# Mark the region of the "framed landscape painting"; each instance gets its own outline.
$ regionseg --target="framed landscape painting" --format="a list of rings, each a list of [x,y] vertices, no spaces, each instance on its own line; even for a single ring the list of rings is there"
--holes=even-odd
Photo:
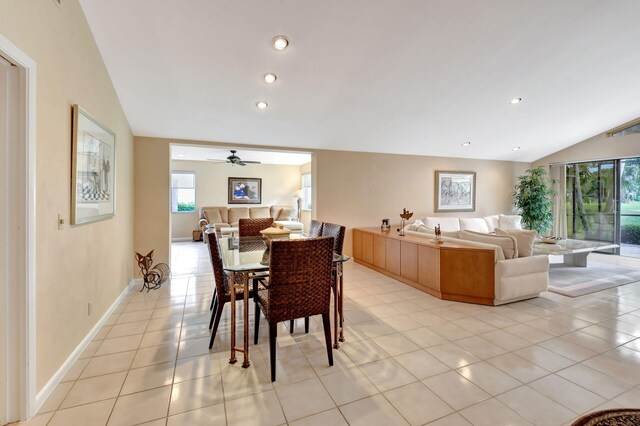
[[[475,172],[435,171],[435,212],[471,212],[475,211],[476,176]]]
[[[71,195],[71,224],[76,225],[110,218],[115,215],[115,144],[116,140],[115,134],[103,126],[83,109],[77,105],[72,105],[73,116],[72,123],[72,158]]]
[[[250,178],[228,177],[228,204],[261,204],[261,192],[262,178]]]

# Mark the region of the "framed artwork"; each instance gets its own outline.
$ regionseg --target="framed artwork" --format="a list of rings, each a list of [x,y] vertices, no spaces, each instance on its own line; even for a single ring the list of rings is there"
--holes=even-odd
[[[115,196],[116,192],[115,181],[115,134],[103,126],[83,109],[77,105],[72,105],[73,116],[72,123],[72,158],[71,195],[71,224],[75,225],[112,218],[115,214]]]
[[[228,204],[261,204],[261,192],[262,178],[257,178],[229,177],[228,180]]]
[[[476,178],[476,172],[441,171],[435,171],[435,212],[471,212],[475,211]]]

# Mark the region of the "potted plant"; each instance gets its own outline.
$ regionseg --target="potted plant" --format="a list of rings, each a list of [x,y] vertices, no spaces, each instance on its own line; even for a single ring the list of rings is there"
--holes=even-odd
[[[522,221],[526,228],[536,231],[539,235],[543,235],[550,230],[553,224],[553,197],[556,193],[552,187],[554,180],[547,178],[545,170],[542,166],[538,168],[527,170],[526,174],[518,177],[518,182],[513,193],[514,201],[515,206],[519,209],[522,217]]]

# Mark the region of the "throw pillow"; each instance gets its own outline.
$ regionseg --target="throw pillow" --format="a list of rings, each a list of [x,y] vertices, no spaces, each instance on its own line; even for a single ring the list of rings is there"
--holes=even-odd
[[[203,213],[204,217],[208,222],[210,224],[221,223],[223,222],[220,213],[218,209],[214,209],[216,210],[205,210]]]
[[[517,241],[518,247],[518,257],[527,257],[532,256],[533,252],[533,244],[536,237],[536,231],[530,230],[505,230],[498,228],[495,229],[496,235],[509,235],[515,237]]]
[[[499,228],[503,230],[519,230],[523,229],[521,223],[521,215],[507,215],[499,214]]]
[[[500,246],[502,250],[505,259],[514,259],[518,257],[518,243],[514,236],[506,235],[501,236],[479,233],[471,231],[460,231],[460,239],[495,245]]]
[[[486,222],[488,227],[489,233],[491,233],[495,232],[495,228],[499,228],[499,215],[491,215],[493,216],[488,216],[484,217],[485,222]]]
[[[288,221],[292,219],[292,218],[296,218],[295,211],[296,210],[292,207],[288,207],[288,206],[282,208],[276,220],[284,221]]]

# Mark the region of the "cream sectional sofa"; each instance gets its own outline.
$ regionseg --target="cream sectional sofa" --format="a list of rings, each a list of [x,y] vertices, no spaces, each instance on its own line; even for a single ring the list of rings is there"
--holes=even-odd
[[[501,214],[477,218],[457,217],[446,217],[442,216],[434,217],[426,217],[421,220],[427,228],[434,228],[439,224],[441,227],[441,231],[448,232],[455,232],[463,230],[484,233],[493,233],[496,228],[505,229],[522,229],[521,222],[521,217],[518,215],[506,215]]]
[[[275,223],[287,227],[294,233],[302,233],[304,229],[303,224],[297,220],[296,212],[294,207],[286,205],[273,205],[269,207],[265,206],[257,207],[204,207],[200,208],[200,214],[199,225],[204,233],[206,227],[215,227],[217,231],[223,228],[237,228],[239,219],[250,218],[273,218]]]
[[[499,305],[536,297],[542,292],[547,290],[549,281],[549,263],[548,256],[544,255],[519,257],[518,247],[516,238],[510,235],[492,235],[476,231],[462,230],[450,230],[455,228],[455,221],[443,221],[442,219],[458,219],[438,217],[438,222],[433,225],[440,224],[442,230],[451,229],[443,233],[443,240],[475,247],[494,249],[495,279],[495,288],[494,305]],[[422,227],[419,231],[405,229],[406,234],[432,239],[435,235],[426,228]]]

